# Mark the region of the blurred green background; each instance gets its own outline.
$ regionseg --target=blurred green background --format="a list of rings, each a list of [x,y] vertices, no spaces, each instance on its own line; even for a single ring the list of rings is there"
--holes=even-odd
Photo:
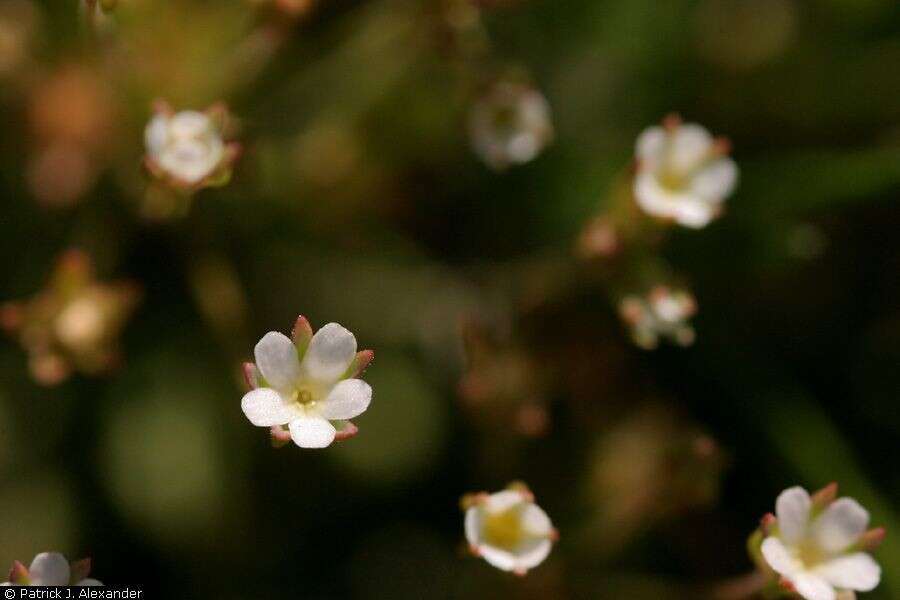
[[[46,289],[61,253],[76,247],[92,258],[100,282],[130,281],[141,289],[140,302],[121,329],[121,363],[101,374],[76,373],[54,387],[34,382],[23,347],[10,335],[0,346],[0,566],[50,549],[94,558],[94,575],[108,585],[137,585],[168,598],[618,598],[702,598],[708,586],[752,570],[743,543],[781,490],[797,483],[816,490],[834,479],[890,533],[877,557],[885,573],[873,600],[900,596],[900,472],[893,460],[900,443],[900,100],[900,6],[895,0],[418,0],[298,2],[292,16],[265,2],[121,0],[115,13],[88,21],[75,0],[9,0],[0,6],[0,254],[0,301],[25,300]],[[240,411],[239,365],[266,330],[287,331],[300,312],[318,326],[337,320],[377,355],[366,376],[376,392],[371,408],[357,420],[361,435],[323,451],[271,448],[265,430],[252,427]],[[672,229],[656,239],[635,238],[630,265],[579,258],[575,242],[589,220],[613,211],[639,132],[672,110],[731,139],[742,180],[723,217],[702,231]],[[199,192],[191,202],[158,191],[141,170],[144,128],[156,97],[182,110],[225,101],[236,117],[243,153],[229,186]],[[548,561],[521,580],[464,555],[458,498],[468,491],[499,489],[514,478],[526,481],[563,535]],[[487,168],[470,149],[466,117],[484,84],[508,72],[524,73],[550,102],[554,141],[534,162],[499,172]],[[661,272],[689,288],[698,300],[696,344],[647,352],[634,347],[615,310],[622,287],[652,285]]]

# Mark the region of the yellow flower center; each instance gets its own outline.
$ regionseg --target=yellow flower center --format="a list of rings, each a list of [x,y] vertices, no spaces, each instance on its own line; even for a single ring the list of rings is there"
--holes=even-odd
[[[483,527],[485,541],[492,546],[511,550],[520,544],[527,534],[523,529],[518,507],[513,507],[498,513],[489,513],[485,516]]]
[[[824,562],[828,557],[826,552],[812,539],[805,539],[797,545],[795,552],[796,558],[802,562],[807,568]]]

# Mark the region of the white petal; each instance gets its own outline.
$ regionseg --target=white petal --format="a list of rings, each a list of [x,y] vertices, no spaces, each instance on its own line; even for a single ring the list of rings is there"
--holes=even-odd
[[[545,511],[535,504],[531,503],[524,506],[521,511],[520,516],[523,528],[532,535],[540,537],[548,536],[553,528],[552,524]]]
[[[814,573],[827,581],[833,586],[837,588],[859,591],[870,591],[879,585],[881,574],[881,568],[870,555],[860,552],[836,558],[814,569]]]
[[[806,490],[799,486],[787,489],[780,494],[776,501],[776,513],[780,535],[779,537],[788,545],[797,543],[805,534],[809,518],[811,506],[811,499]]]
[[[266,334],[255,346],[255,357],[257,366],[268,386],[283,391],[292,389],[300,378],[300,366],[296,347],[288,337],[278,332],[273,331]]]
[[[105,585],[95,579],[87,578],[82,580],[75,584],[77,586],[87,587],[88,586],[103,586]]]
[[[809,573],[802,573],[790,578],[798,594],[806,600],[835,600],[836,593],[833,587],[826,581],[820,577]]]
[[[298,417],[298,409],[291,404],[285,402],[281,395],[276,391],[270,388],[258,388],[245,394],[241,402],[241,407],[244,413],[253,425],[268,427],[266,426],[284,425]]]
[[[486,561],[493,566],[504,571],[511,571],[517,568],[517,559],[515,555],[508,551],[487,545],[480,545],[477,549]]]
[[[65,586],[69,584],[70,572],[69,563],[62,554],[56,553],[41,553],[34,558],[29,569],[29,577],[32,585],[41,586]]]
[[[770,567],[777,573],[790,577],[802,571],[803,567],[801,563],[791,555],[780,539],[773,537],[768,537],[763,542],[761,546],[761,551],[763,556]]]
[[[521,492],[514,490],[504,490],[490,495],[484,505],[485,510],[492,513],[500,513],[524,501]]]
[[[466,510],[464,523],[465,535],[468,543],[474,547],[480,544],[482,537],[481,529],[482,525],[482,516],[480,507],[473,506]]]
[[[689,193],[678,193],[667,190],[660,186],[655,175],[651,172],[638,174],[634,181],[634,193],[636,201],[641,208],[649,214],[661,218],[674,220],[684,226],[695,228],[701,228],[707,225],[718,213],[718,203],[711,203],[707,200],[695,194]]]
[[[856,542],[860,536],[867,528],[869,521],[869,513],[855,500],[851,498],[840,498],[831,504],[816,520],[813,526],[814,535],[820,546],[828,552],[840,552]]]
[[[546,559],[552,548],[552,542],[547,538],[530,541],[521,548],[517,549],[516,556],[516,569],[527,570],[536,567]]]
[[[738,172],[736,164],[730,158],[720,158],[707,165],[696,174],[691,183],[691,191],[698,196],[714,201],[720,201],[731,194],[737,182]]]
[[[292,439],[297,445],[303,448],[324,448],[329,446],[333,441],[336,434],[336,429],[330,422],[323,418],[311,417],[303,417],[290,422],[289,427]]]
[[[344,374],[355,356],[357,347],[356,339],[352,333],[337,323],[329,323],[317,331],[312,338],[308,349],[303,361],[303,369],[313,378],[322,382],[335,382]]]
[[[336,385],[322,403],[319,413],[322,417],[331,420],[343,420],[353,418],[363,413],[369,406],[372,396],[372,390],[368,383],[359,379],[348,379],[340,382]]]
[[[158,159],[158,155],[165,147],[168,137],[168,117],[161,114],[156,114],[151,120],[145,128],[145,143],[147,151],[154,159]]]
[[[202,135],[212,128],[212,123],[209,117],[205,114],[197,111],[189,110],[179,112],[171,117],[169,126],[171,132],[174,137],[183,138],[193,137]]]
[[[643,168],[654,168],[660,160],[665,149],[667,138],[667,133],[661,126],[654,126],[646,129],[639,135],[636,144],[636,157],[641,161],[647,163],[640,166]]]
[[[676,172],[687,174],[693,170],[708,157],[713,143],[712,137],[706,129],[696,124],[689,123],[679,126],[669,139],[668,158],[668,166]]]

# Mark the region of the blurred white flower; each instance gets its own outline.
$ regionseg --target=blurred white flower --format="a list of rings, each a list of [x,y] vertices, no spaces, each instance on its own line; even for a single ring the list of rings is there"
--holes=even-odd
[[[853,597],[845,592],[873,590],[880,582],[881,568],[865,550],[883,537],[883,530],[866,531],[869,521],[869,513],[852,498],[832,499],[836,492],[836,487],[826,489],[812,497],[802,487],[793,487],[781,493],[776,502],[776,519],[770,519],[760,550],[765,561],[771,569],[780,575],[785,586],[806,600],[835,600],[840,597]]]
[[[483,558],[490,564],[499,569],[521,575],[543,562],[549,554],[558,534],[546,513],[534,503],[534,495],[522,484],[511,484],[507,489],[493,494],[481,493],[467,496],[462,500],[465,511],[465,535],[472,553]]]
[[[222,107],[215,107],[205,112],[189,110],[174,113],[162,103],[145,129],[146,161],[149,170],[157,177],[167,180],[177,187],[192,188],[220,184],[229,178],[231,164],[237,156],[237,146],[224,142],[221,123],[228,116]]]
[[[678,116],[669,116],[662,126],[649,127],[639,136],[636,146],[637,168],[633,188],[637,203],[646,213],[693,228],[703,228],[721,213],[724,201],[733,191],[737,183],[738,171],[736,164],[728,157],[729,145],[725,139],[714,139],[706,129],[699,125],[691,123],[683,124]]]
[[[9,576],[12,581],[0,584],[4,586],[103,586],[98,580],[86,577],[90,569],[90,560],[76,561],[71,566],[62,554],[51,552],[39,554],[34,558],[29,568],[16,561]]]
[[[554,134],[549,105],[543,95],[535,89],[520,83],[502,81],[497,83],[481,98],[474,105],[470,116],[469,129],[471,142],[475,152],[492,168],[502,170],[512,165],[526,163],[534,159],[551,140]]]
[[[694,297],[686,291],[674,291],[665,286],[656,286],[646,297],[628,296],[621,301],[619,308],[620,315],[631,328],[633,340],[639,347],[650,350],[657,347],[661,337],[667,337],[682,347],[692,344],[695,338],[695,331],[688,321],[696,312],[697,306]]]
[[[336,439],[345,439],[356,433],[356,426],[346,421],[363,413],[369,406],[373,391],[367,383],[355,377],[372,361],[372,351],[357,352],[357,343],[353,334],[337,323],[327,324],[313,335],[307,319],[300,317],[294,330],[293,340],[278,332],[268,332],[255,347],[256,364],[245,365],[248,382],[253,389],[244,396],[241,403],[243,412],[254,425],[272,428],[273,438],[281,441],[288,435],[299,446],[305,448],[325,448]],[[332,421],[337,421],[342,428],[339,432]]]

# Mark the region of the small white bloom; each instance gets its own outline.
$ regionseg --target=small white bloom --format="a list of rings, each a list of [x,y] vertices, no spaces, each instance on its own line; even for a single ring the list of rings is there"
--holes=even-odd
[[[695,340],[695,331],[688,321],[696,312],[697,308],[696,302],[692,295],[685,291],[673,291],[664,286],[656,286],[646,297],[628,296],[621,301],[619,309],[623,320],[631,326],[634,342],[643,349],[653,349],[657,347],[661,337],[665,337],[682,346],[690,345]]]
[[[549,104],[541,93],[533,88],[517,83],[502,81],[493,86],[488,93],[474,104],[470,118],[469,129],[472,146],[477,154],[492,168],[500,170],[516,164],[523,164],[533,160],[552,139],[553,133]]]
[[[522,575],[544,561],[549,554],[558,535],[546,513],[534,503],[534,498],[531,492],[521,484],[513,484],[505,490],[489,495],[485,493],[467,497],[464,501],[468,506],[465,513],[465,533],[467,541],[473,553],[484,558],[488,563],[499,569]]]
[[[869,513],[852,498],[839,498],[823,508],[817,507],[806,490],[800,487],[793,487],[781,493],[776,502],[777,526],[771,527],[761,546],[762,555],[769,567],[784,578],[803,599],[810,600],[837,600],[839,592],[852,591],[872,591],[880,582],[881,568],[870,555],[858,547],[869,522]]]
[[[148,159],[165,174],[177,181],[190,185],[198,184],[211,175],[222,164],[226,157],[226,145],[217,126],[207,113],[188,110],[173,114],[163,111],[157,112],[145,129],[145,141]]]
[[[721,213],[723,202],[734,191],[738,176],[737,166],[727,155],[727,141],[714,139],[706,129],[695,123],[682,124],[677,117],[669,117],[663,125],[648,128],[639,136],[636,146],[637,171],[634,180],[634,195],[639,206],[647,213],[660,218],[669,219],[687,227],[702,228]]]
[[[369,406],[372,396],[372,389],[365,381],[351,377],[371,359],[371,352],[365,351],[357,354],[357,343],[353,334],[337,323],[327,324],[309,339],[303,331],[309,324],[301,316],[294,336],[298,344],[279,332],[268,332],[255,347],[256,370],[251,386],[256,387],[244,396],[241,403],[243,412],[254,425],[275,428],[281,433],[286,425],[291,438],[298,446],[306,448],[323,448],[329,446],[339,433],[332,421],[344,421],[362,414]],[[350,424],[338,423],[347,428],[356,429]]]
[[[95,579],[89,578],[83,578],[75,583],[71,583],[72,569],[69,563],[62,554],[51,552],[39,554],[34,558],[29,568],[25,569],[17,562],[12,572],[15,581],[0,584],[4,586],[67,586],[71,585],[80,586],[102,586],[103,584]]]

